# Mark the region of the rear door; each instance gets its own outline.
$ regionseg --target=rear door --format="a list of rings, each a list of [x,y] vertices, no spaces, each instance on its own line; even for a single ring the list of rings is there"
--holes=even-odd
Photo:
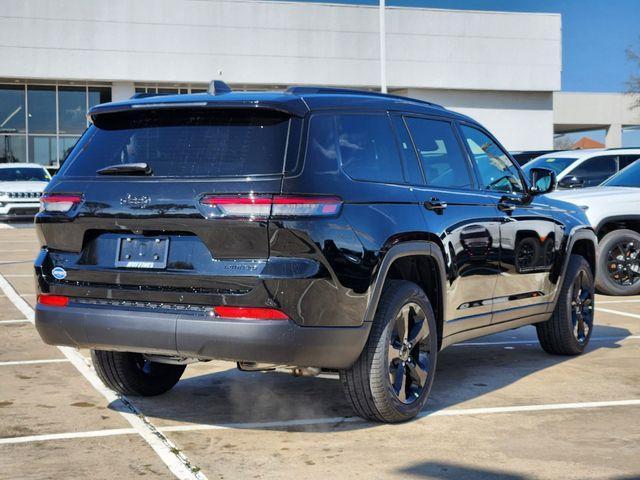
[[[498,200],[482,196],[476,191],[471,166],[453,125],[448,119],[410,116],[404,116],[403,121],[410,133],[421,176],[419,183],[412,186],[422,208],[426,231],[436,234],[442,242],[448,270],[445,297],[447,315],[445,329],[445,336],[464,330],[485,326],[491,323],[492,300],[499,270],[498,248],[499,244],[499,218],[496,206]]]
[[[42,213],[38,219],[42,243],[48,247],[55,261],[66,266],[69,281],[106,285],[142,285],[198,288],[243,289],[241,280],[229,278],[229,284],[211,275],[245,271],[238,266],[237,260],[257,261],[269,256],[268,226],[269,197],[280,192],[288,140],[297,136],[298,121],[283,113],[261,109],[232,109],[180,108],[174,109],[142,110],[100,114],[78,144],[48,189],[48,194],[79,194],[83,200],[66,213]],[[136,171],[106,174],[99,173],[101,169],[146,163],[149,173]],[[296,156],[297,150],[289,148],[289,154]],[[227,267],[235,261],[233,271]],[[162,301],[162,291],[156,294]]]

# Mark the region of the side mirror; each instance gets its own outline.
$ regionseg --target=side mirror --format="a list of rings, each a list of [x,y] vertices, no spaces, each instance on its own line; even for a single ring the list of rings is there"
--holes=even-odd
[[[555,172],[549,169],[543,168],[530,168],[530,175],[531,193],[534,195],[538,195],[548,193],[554,190],[556,186],[556,179]]]
[[[566,176],[559,182],[558,186],[565,189],[580,188],[584,187],[584,181],[575,176]]]

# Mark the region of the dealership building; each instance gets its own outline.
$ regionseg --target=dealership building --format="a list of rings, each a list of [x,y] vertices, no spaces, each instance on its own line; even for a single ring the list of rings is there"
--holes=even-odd
[[[0,161],[31,161],[55,166],[86,128],[86,110],[97,103],[125,99],[137,92],[183,93],[204,91],[210,80],[218,77],[237,89],[283,89],[290,85],[320,85],[379,90],[381,81],[380,28],[378,7],[368,6],[245,0],[56,0],[1,0],[0,33]],[[559,14],[513,13],[390,7],[386,8],[386,78],[389,92],[432,101],[471,116],[486,125],[511,150],[552,148],[554,129],[553,93],[561,88],[561,18]]]

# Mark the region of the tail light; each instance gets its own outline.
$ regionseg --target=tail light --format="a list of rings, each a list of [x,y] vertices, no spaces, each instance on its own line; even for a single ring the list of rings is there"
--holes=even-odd
[[[246,307],[224,306],[217,306],[213,308],[216,316],[223,318],[241,319],[260,320],[287,320],[290,318],[283,312],[276,309],[260,307]]]
[[[69,299],[67,296],[56,295],[50,294],[40,294],[38,297],[38,303],[42,305],[58,307],[65,307],[68,305]]]
[[[273,218],[310,217],[335,216],[341,211],[342,203],[339,197],[327,196],[253,195],[207,195],[201,199],[200,204],[206,216],[210,218],[249,218],[254,220]]]
[[[41,206],[39,210],[47,212],[67,212],[82,201],[82,196],[73,194],[48,194],[41,196],[40,201]]]

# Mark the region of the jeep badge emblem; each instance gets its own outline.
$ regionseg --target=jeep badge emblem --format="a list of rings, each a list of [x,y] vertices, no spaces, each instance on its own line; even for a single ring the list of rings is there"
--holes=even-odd
[[[126,197],[120,199],[121,205],[125,205],[131,208],[144,208],[151,203],[151,198],[145,195],[139,196],[135,196],[127,193]]]
[[[52,269],[52,276],[58,280],[62,280],[66,278],[67,274],[66,270],[64,268],[60,267],[56,267]]]

